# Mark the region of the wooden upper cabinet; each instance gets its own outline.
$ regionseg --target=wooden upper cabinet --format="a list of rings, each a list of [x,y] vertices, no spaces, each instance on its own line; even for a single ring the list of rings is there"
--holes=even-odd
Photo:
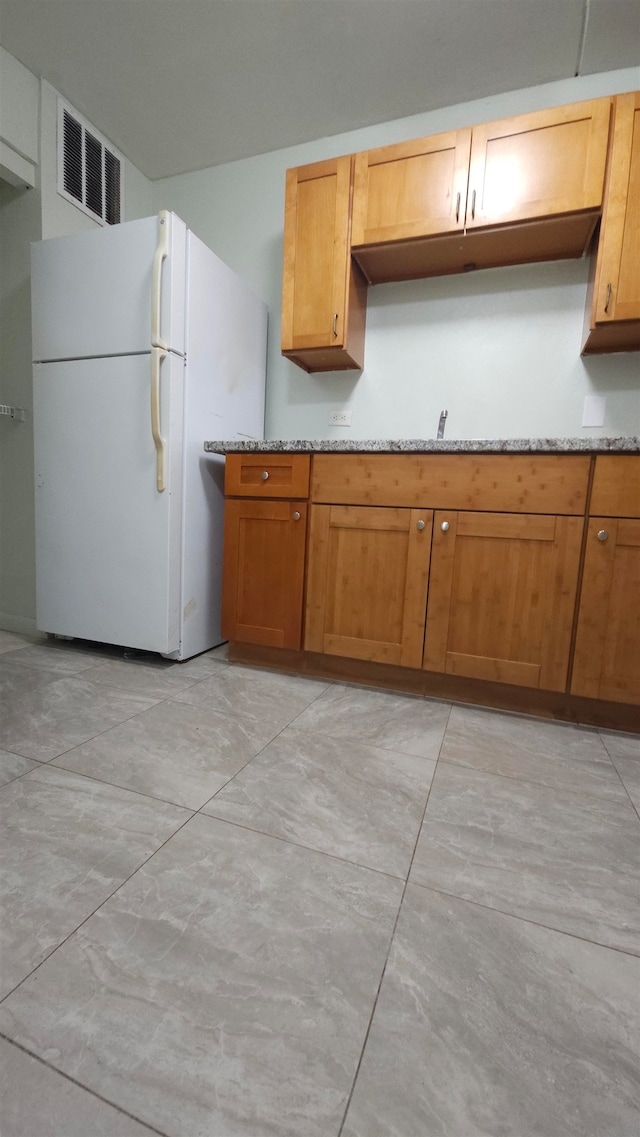
[[[597,216],[602,204],[611,104],[611,98],[602,98],[496,121],[473,128],[466,219],[466,229],[527,221],[561,214],[588,211]]]
[[[352,265],[350,254],[350,231],[353,161],[352,155],[286,171],[286,184],[283,275],[282,353],[308,371],[314,371],[362,368],[364,359],[364,328],[366,308],[366,285],[357,267]]]
[[[595,266],[595,279],[583,352],[590,353],[611,350],[640,350],[640,92],[617,96],[614,103],[614,129],[607,190]]]
[[[463,229],[464,222],[471,140],[471,129],[464,129],[356,154],[352,238],[353,246],[419,237]]]
[[[604,98],[511,118],[356,155],[352,245],[354,257],[370,284],[437,275],[485,267],[581,256],[588,248],[601,211],[612,99]]]
[[[427,670],[528,687],[559,691],[566,689],[583,526],[582,517],[519,514],[443,511],[435,512],[423,667]]]

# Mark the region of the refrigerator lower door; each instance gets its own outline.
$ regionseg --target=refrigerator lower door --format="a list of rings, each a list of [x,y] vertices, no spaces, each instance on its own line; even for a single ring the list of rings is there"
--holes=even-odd
[[[174,353],[185,354],[185,320],[186,226],[175,214],[167,213],[118,225],[34,243],[31,248],[32,332],[33,361],[50,361],[148,352],[152,344],[152,323],[158,325],[156,339]],[[154,274],[154,260],[158,271]]]
[[[37,626],[42,631],[168,654],[179,649],[179,628],[184,362],[168,353],[160,364],[159,403],[160,434],[164,442],[164,492],[158,492],[158,457],[151,424],[151,355],[40,364],[34,365],[34,393]]]

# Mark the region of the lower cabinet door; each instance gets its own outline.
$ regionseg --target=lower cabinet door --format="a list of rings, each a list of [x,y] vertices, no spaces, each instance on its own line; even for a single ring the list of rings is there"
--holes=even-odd
[[[640,519],[590,518],[587,539],[571,689],[573,694],[622,702],[640,704]]]
[[[423,667],[428,670],[549,690],[566,690],[583,524],[582,517],[441,511],[435,514]]]
[[[311,508],[305,642],[305,650],[419,668],[422,656],[433,513],[429,510],[328,505],[315,505]]]
[[[285,648],[299,649],[301,644],[306,536],[307,502],[227,499],[225,506],[222,633],[228,640]]]

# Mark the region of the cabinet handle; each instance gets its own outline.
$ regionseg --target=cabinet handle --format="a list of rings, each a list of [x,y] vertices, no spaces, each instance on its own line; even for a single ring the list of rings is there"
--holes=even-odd
[[[261,476],[262,480],[264,481],[268,480],[270,474],[266,471],[262,471]]]
[[[448,521],[443,521],[441,524],[441,529],[444,533],[448,531],[450,526]]]
[[[333,337],[336,338],[338,334],[337,329],[338,313],[335,313],[333,317]]]
[[[456,210],[455,214],[456,222],[460,221],[459,220],[460,211],[461,197],[461,193],[458,191],[456,201]]]
[[[424,530],[425,526],[425,522],[422,520],[418,520],[416,524],[416,528],[420,531]]]
[[[608,314],[609,310],[610,300],[611,300],[612,286],[609,282],[607,286],[606,296],[606,300],[605,304],[604,309],[605,314]]]
[[[604,542],[608,539],[608,531],[603,529],[597,532],[597,537],[599,541]]]
[[[474,188],[472,195],[472,199],[471,214],[472,220],[475,219],[476,194],[476,190]]]
[[[300,512],[298,511],[294,511],[292,515],[293,520],[295,521],[299,521],[301,516]]]

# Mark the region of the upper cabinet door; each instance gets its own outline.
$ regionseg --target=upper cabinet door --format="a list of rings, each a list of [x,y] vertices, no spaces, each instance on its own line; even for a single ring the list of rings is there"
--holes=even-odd
[[[466,230],[574,212],[599,210],[602,200],[608,140],[611,98],[602,98],[502,120],[473,128],[466,220]]]
[[[596,304],[596,324],[640,319],[640,92],[617,96],[615,103],[615,119],[608,192],[603,218],[599,252],[598,282]]]
[[[350,245],[353,157],[346,156],[287,171],[285,208],[282,330],[281,351],[289,358],[307,371],[358,369],[363,366],[366,310],[366,283],[358,267],[351,262]]]
[[[471,139],[471,130],[464,129],[356,154],[352,238],[353,246],[423,237],[462,229],[464,221]]]

